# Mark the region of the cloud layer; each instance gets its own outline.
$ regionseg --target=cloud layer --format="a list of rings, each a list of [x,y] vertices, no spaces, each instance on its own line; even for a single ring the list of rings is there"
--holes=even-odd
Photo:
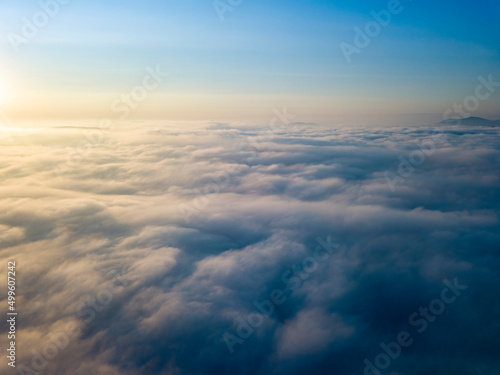
[[[18,131],[1,140],[0,258],[5,266],[10,259],[18,260],[19,364],[43,374],[304,374],[363,374],[366,358],[372,361],[381,350],[380,344],[395,341],[401,330],[413,333],[414,342],[383,373],[399,375],[498,373],[500,366],[497,349],[500,344],[499,264],[500,156],[499,128],[449,126],[443,131],[434,127],[406,128],[329,128],[311,124],[290,124],[278,130],[217,123],[134,123],[122,124],[106,131],[68,127]],[[411,315],[441,295],[444,279],[456,279],[468,288],[419,335],[409,321]],[[257,312],[254,301],[269,300],[273,290],[286,290],[284,299],[230,354],[224,332],[237,336],[242,320]],[[341,246],[311,272],[298,269],[318,246],[318,240],[330,236]],[[431,141],[434,148],[407,172],[400,164]],[[45,361],[48,347],[70,327],[74,330],[66,345],[60,344],[54,357]],[[292,291],[282,277],[289,270],[306,275]],[[392,187],[388,176],[400,177]],[[2,373],[8,369],[2,360]]]

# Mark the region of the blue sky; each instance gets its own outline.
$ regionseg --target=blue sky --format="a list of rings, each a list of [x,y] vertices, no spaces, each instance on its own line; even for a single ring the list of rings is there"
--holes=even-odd
[[[401,114],[440,115],[453,101],[460,101],[474,90],[479,75],[498,75],[500,36],[498,23],[499,5],[493,1],[470,2],[462,1],[443,1],[438,3],[401,1],[403,12],[392,16],[391,22],[348,64],[339,46],[343,42],[353,44],[355,26],[362,28],[373,19],[369,12],[387,9],[387,1],[274,1],[246,0],[226,13],[222,22],[211,1],[108,1],[104,4],[93,1],[71,1],[32,39],[15,54],[7,39],[10,32],[20,33],[24,17],[31,18],[40,8],[38,2],[3,1],[0,34],[2,38],[0,72],[18,97],[5,110],[21,116],[27,101],[44,102],[43,110],[34,109],[26,116],[102,116],[108,109],[103,103],[129,90],[143,74],[145,66],[159,64],[171,73],[169,82],[156,91],[136,116],[193,119],[217,118],[246,121],[266,116],[273,107],[288,104],[306,120],[328,122],[347,122],[376,117],[382,119]],[[497,96],[482,104],[476,115],[495,116]],[[160,104],[166,101],[173,103],[173,108]]]

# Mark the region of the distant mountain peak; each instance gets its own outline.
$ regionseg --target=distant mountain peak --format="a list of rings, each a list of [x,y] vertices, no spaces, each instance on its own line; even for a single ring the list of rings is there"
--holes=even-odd
[[[451,125],[459,125],[457,124],[468,126],[500,126],[500,120],[491,120],[479,117],[466,117],[468,118],[458,119],[450,119],[442,121],[440,124]]]

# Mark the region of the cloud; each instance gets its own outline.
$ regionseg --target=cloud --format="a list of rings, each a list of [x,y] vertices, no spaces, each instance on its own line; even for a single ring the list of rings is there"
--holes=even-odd
[[[74,147],[85,138],[80,128],[54,128],[18,131],[12,138],[1,140],[0,235],[2,265],[14,258],[18,263],[18,305],[20,313],[18,363],[33,368],[33,352],[42,353],[71,322],[78,331],[39,372],[50,374],[299,374],[362,374],[365,360],[380,352],[380,343],[394,340],[400,330],[413,330],[407,319],[421,306],[427,306],[442,291],[442,280],[457,278],[469,288],[392,364],[388,373],[407,375],[446,372],[466,375],[478,368],[485,374],[498,373],[499,326],[494,312],[500,310],[498,273],[500,160],[497,128],[450,126],[432,154],[392,190],[386,181],[386,172],[397,173],[401,156],[406,159],[421,143],[432,140],[437,127],[399,128],[334,129],[314,124],[296,123],[267,135],[266,129],[222,123],[165,124],[132,122],[117,127],[68,165],[66,147]],[[274,289],[287,289],[282,274],[313,254],[318,238],[331,235],[343,248],[324,263],[269,316],[231,355],[223,338],[224,332],[236,332],[240,319],[255,311],[254,301],[267,300]],[[68,167],[59,175],[54,170],[60,165]],[[190,208],[189,221],[180,207]]]

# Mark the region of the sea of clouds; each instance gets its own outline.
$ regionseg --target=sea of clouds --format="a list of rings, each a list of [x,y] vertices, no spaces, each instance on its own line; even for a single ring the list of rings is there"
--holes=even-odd
[[[450,126],[444,129],[431,126],[407,128],[334,128],[295,122],[271,129],[222,123],[194,123],[128,122],[106,130],[66,126],[11,131],[0,140],[0,264],[4,275],[9,260],[17,260],[18,324],[17,373],[63,375],[114,374],[362,374],[383,350],[381,344],[397,341],[398,333],[409,332],[414,340],[380,373],[393,375],[498,374],[500,337],[500,128]],[[468,287],[425,327],[409,323],[412,314],[442,295],[445,280]],[[255,302],[269,301],[275,290],[285,291],[269,315],[260,312]],[[7,348],[6,328],[2,326],[0,343]],[[0,373],[12,371],[2,359]],[[8,306],[3,292],[0,306]]]

